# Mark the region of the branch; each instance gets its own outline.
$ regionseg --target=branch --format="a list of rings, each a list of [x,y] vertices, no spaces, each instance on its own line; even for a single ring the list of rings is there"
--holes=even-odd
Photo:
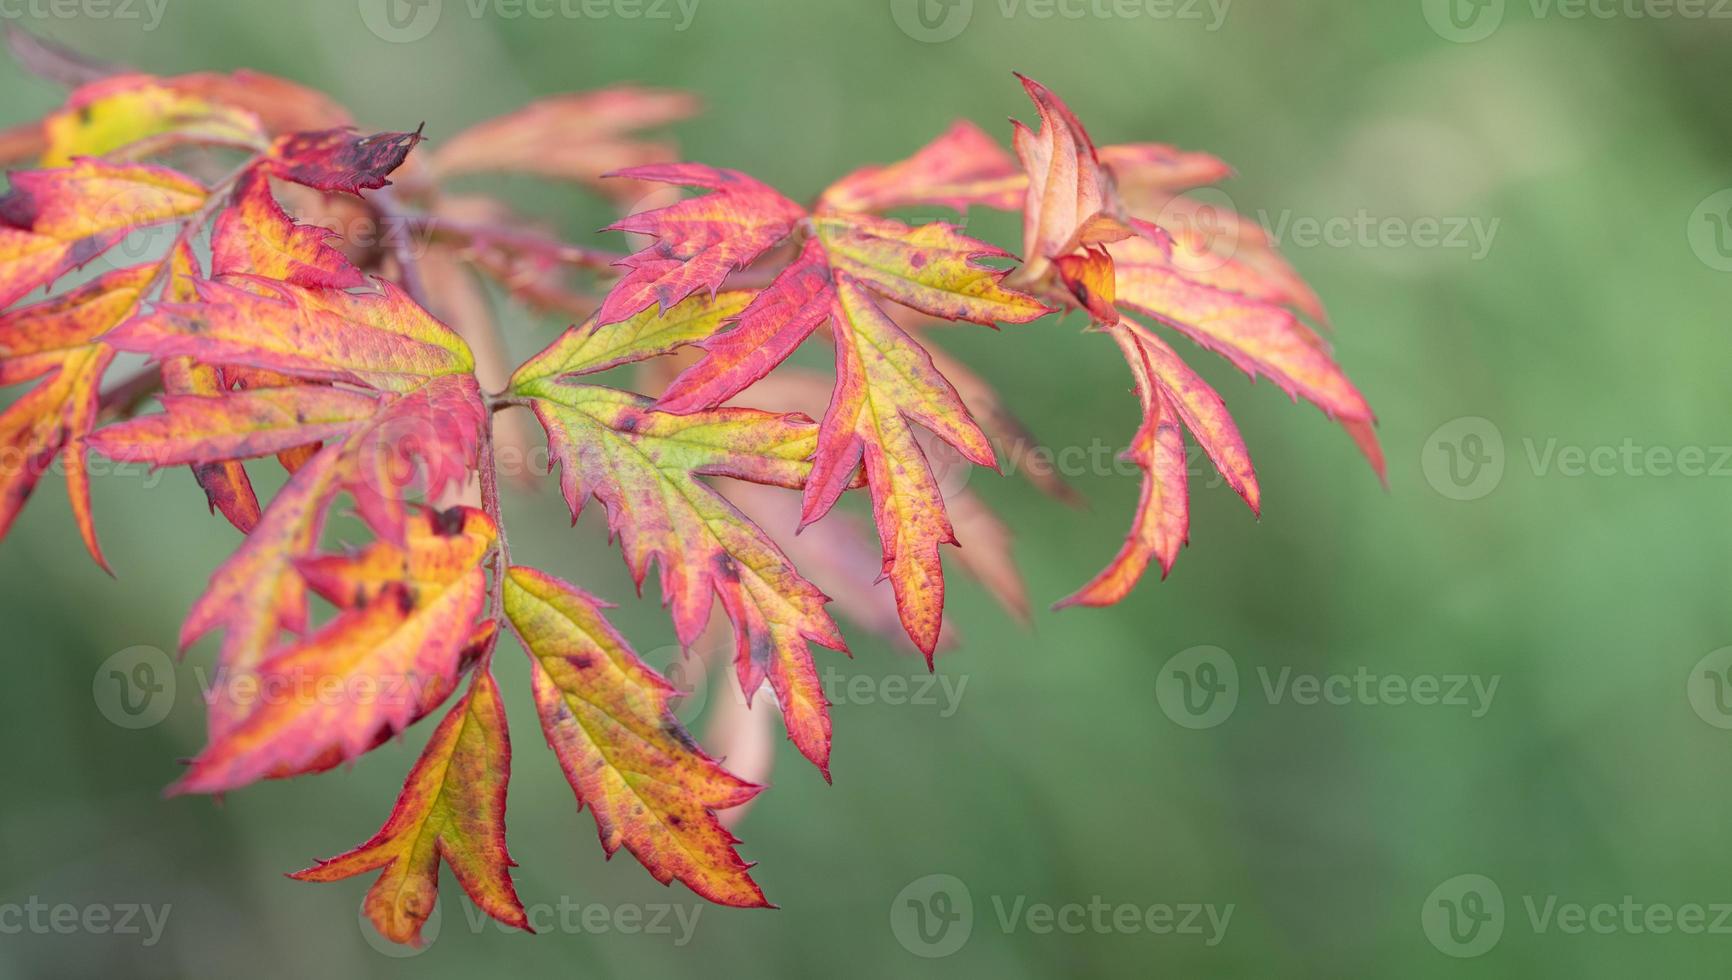
[[[411,216],[403,210],[392,188],[388,186],[376,189],[367,198],[379,215],[389,241],[391,252],[398,266],[403,288],[413,301],[423,307],[428,307],[428,300],[414,248],[412,237],[409,233]]]
[[[98,414],[100,422],[131,416],[145,400],[160,390],[163,381],[160,366],[149,365],[107,389],[100,396]]]
[[[550,236],[483,222],[471,222],[430,214],[397,214],[395,219],[404,223],[405,228],[424,233],[433,238],[444,237],[472,247],[491,247],[498,250],[541,259],[555,264],[600,271],[610,271],[625,256],[617,253],[574,245]]]

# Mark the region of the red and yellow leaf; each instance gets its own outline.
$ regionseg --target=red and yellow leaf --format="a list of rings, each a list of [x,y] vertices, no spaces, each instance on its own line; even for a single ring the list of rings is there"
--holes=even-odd
[[[194,180],[166,167],[136,163],[113,163],[92,159],[79,159],[62,168],[12,173],[10,193],[0,201],[0,215],[8,225],[39,235],[68,242],[149,225],[196,212],[208,197],[205,188]]]
[[[810,524],[827,514],[865,459],[883,550],[884,572],[891,580],[908,634],[929,657],[936,647],[942,617],[943,585],[937,545],[955,542],[939,488],[907,422],[912,421],[934,432],[976,465],[995,466],[993,449],[922,347],[885,315],[867,289],[932,316],[983,323],[1026,322],[1048,312],[1044,304],[1000,285],[1005,272],[978,263],[1006,254],[938,222],[914,228],[893,220],[861,214],[824,213],[813,218],[815,233],[795,260],[741,312],[733,328],[700,342],[707,356],[674,379],[657,407],[677,413],[700,411],[729,399],[779,365],[826,320],[837,343],[836,391],[821,428],[812,481],[807,485],[802,523]]]
[[[339,381],[403,393],[420,386],[427,378],[473,371],[473,355],[461,338],[386,280],[373,280],[378,292],[353,292],[305,287],[249,276],[197,282],[198,303],[161,303],[149,314],[132,320],[107,338],[115,348],[163,357],[191,356],[210,363],[242,365],[316,380]]]
[[[113,271],[63,295],[0,316],[0,384],[15,384],[48,375],[47,379],[0,414],[0,450],[13,462],[0,469],[0,538],[4,537],[38,481],[58,453],[62,454],[73,512],[86,548],[101,566],[108,567],[99,547],[90,507],[87,444],[98,414],[101,377],[114,356],[111,348],[97,339],[134,311],[156,271],[154,265]]]
[[[162,398],[164,412],[112,425],[96,432],[90,445],[111,458],[161,467],[256,458],[323,441],[338,441],[374,417],[379,410],[378,398],[357,392],[318,384],[194,395],[167,394]]]
[[[1142,489],[1134,521],[1126,542],[1107,568],[1076,593],[1056,604],[1061,608],[1072,605],[1111,605],[1128,595],[1152,560],[1158,564],[1165,578],[1187,540],[1189,520],[1187,477],[1187,453],[1178,409],[1159,378],[1146,348],[1128,327],[1119,327],[1112,332],[1131,365],[1144,418],[1124,456],[1143,470]]]
[[[237,183],[231,205],[216,218],[212,239],[212,274],[218,276],[246,273],[284,281],[295,285],[346,289],[364,286],[367,279],[337,250],[326,243],[332,234],[324,228],[296,223],[279,205],[262,170],[251,170]]]
[[[602,846],[610,856],[623,846],[662,884],[677,879],[705,899],[732,906],[763,907],[769,904],[734,847],[739,842],[716,820],[716,811],[741,806],[761,789],[733,776],[700,749],[671,712],[676,689],[640,660],[603,616],[601,603],[569,584],[531,568],[513,567],[504,582],[504,609],[534,663],[533,685],[543,730],[582,808],[587,806],[595,818]]]
[[[123,75],[100,80],[74,90],[63,108],[42,121],[45,143],[42,167],[65,167],[79,157],[137,158],[188,144],[220,145],[263,150],[267,139],[257,116],[245,110],[217,103],[146,75]]]
[[[828,598],[803,579],[773,541],[698,477],[719,476],[796,489],[805,482],[818,431],[811,418],[727,407],[680,415],[652,411],[651,399],[544,373],[540,358],[530,361],[513,381],[513,392],[532,399],[561,471],[561,487],[575,518],[592,495],[604,503],[610,531],[619,537],[627,564],[640,586],[652,564],[659,564],[661,589],[682,644],[695,644],[709,617],[713,599],[718,597],[736,632],[736,673],[748,698],[768,679],[797,748],[828,775],[831,721],[808,644],[847,649],[824,605]],[[558,362],[561,344],[548,352]]]
[[[1273,303],[1194,282],[1175,267],[1174,261],[1145,239],[1135,238],[1108,245],[1116,267],[1117,301],[1121,306],[1153,316],[1220,354],[1251,376],[1265,375],[1291,396],[1307,398],[1332,417],[1346,421],[1370,421],[1373,415],[1367,403],[1331,356],[1325,342],[1292,312]],[[1174,255],[1181,254],[1187,245],[1174,241]]]
[[[507,925],[532,932],[509,873],[515,863],[508,854],[505,837],[505,811],[511,752],[506,713],[489,668],[477,668],[468,691],[442,720],[408,776],[389,819],[372,839],[348,852],[291,875],[298,880],[328,882],[380,870],[362,905],[377,930],[391,941],[420,945],[422,929],[436,904],[440,861],[450,866],[464,890],[480,909]]]
[[[1020,207],[1028,182],[1014,159],[975,124],[959,120],[945,133],[912,156],[894,165],[863,167],[827,188],[819,202],[822,209],[860,212],[902,207],[944,206],[962,212],[974,204],[1008,211]]]
[[[422,510],[410,523],[406,548],[381,538],[356,555],[317,568],[315,584],[340,583],[337,596],[354,599],[353,580],[375,574],[380,564],[402,568],[405,573],[369,594],[366,602],[344,608],[334,620],[258,665],[258,702],[232,727],[218,733],[170,791],[212,793],[234,789],[279,771],[299,772],[332,751],[349,760],[373,748],[383,736],[400,731],[422,714],[426,686],[450,687],[486,599],[486,576],[481,564],[498,534],[493,522],[478,510],[464,509],[457,520]]]
[[[607,172],[674,160],[672,144],[635,137],[633,133],[689,118],[698,111],[697,99],[687,93],[630,86],[620,86],[592,92],[567,94],[541,99],[509,114],[479,123],[440,143],[428,162],[438,178],[483,172],[515,172],[581,182],[604,190],[629,191],[631,185],[599,180]]]
[[[744,268],[788,236],[805,214],[805,209],[743,173],[693,164],[669,164],[638,167],[619,172],[617,176],[703,188],[713,193],[624,218],[609,229],[654,236],[659,242],[621,261],[627,273],[608,295],[595,320],[602,325],[624,320],[655,305],[663,312],[703,289],[713,295],[730,273]]]
[[[205,492],[211,511],[220,513],[244,534],[252,531],[262,515],[262,510],[243,463],[237,460],[194,462],[191,466],[196,481]],[[216,396],[225,393],[227,387],[218,368],[184,357],[169,359],[162,364],[163,388],[166,395]]]

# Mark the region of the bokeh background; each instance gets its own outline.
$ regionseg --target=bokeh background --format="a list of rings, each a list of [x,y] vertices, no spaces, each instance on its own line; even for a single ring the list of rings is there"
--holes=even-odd
[[[281,875],[367,838],[383,820],[426,728],[342,771],[211,800],[158,798],[203,737],[197,685],[208,644],[175,670],[178,695],[162,724],[135,730],[109,723],[92,694],[105,659],[137,645],[171,650],[180,616],[236,540],[184,475],[98,481],[97,515],[118,583],[81,553],[55,476],[0,550],[0,614],[11,669],[0,689],[0,904],[170,905],[159,942],[102,933],[0,932],[0,977],[937,976],[1721,976],[1732,959],[1732,934],[1654,933],[1642,916],[1732,901],[1726,830],[1732,804],[1732,714],[1713,678],[1732,639],[1732,464],[1726,463],[1732,250],[1720,239],[1732,185],[1732,19],[1564,13],[1520,0],[1450,10],[1412,0],[1205,5],[1073,4],[1065,17],[1033,0],[911,3],[708,0],[656,20],[626,1],[513,17],[514,6],[443,0],[426,36],[398,44],[368,30],[369,0],[166,0],[159,18],[139,0],[130,19],[19,2],[5,18],[99,57],[162,73],[252,67],[325,88],[371,126],[445,134],[538,96],[631,80],[692,90],[708,111],[674,130],[690,158],[743,169],[801,198],[859,164],[901,158],[962,116],[1009,141],[1006,116],[1033,116],[1010,72],[1025,71],[1063,94],[1102,143],[1154,139],[1215,152],[1240,168],[1224,189],[1241,210],[1263,218],[1331,308],[1339,357],[1379,411],[1390,462],[1387,492],[1326,419],[1196,352],[1244,427],[1266,491],[1261,522],[1219,486],[1197,491],[1191,544],[1174,573],[1112,611],[1045,611],[1106,561],[1128,521],[1136,480],[1102,471],[1074,477],[1090,508],[1068,511],[1019,480],[977,473],[968,485],[1005,515],[1037,611],[1026,629],[960,574],[949,606],[965,642],[938,662],[953,692],[897,704],[900,680],[925,674],[918,658],[851,628],[856,658],[824,661],[865,695],[838,695],[833,787],[780,740],[772,785],[738,829],[777,912],[702,908],[684,888],[661,889],[628,856],[607,863],[535,728],[522,659],[507,647],[498,661],[517,738],[509,823],[520,895],[552,916],[536,938],[475,926],[446,874],[441,932],[421,954],[397,960],[376,950],[356,918],[364,880],[315,887]],[[984,373],[1050,448],[1124,442],[1136,423],[1128,379],[1112,345],[1050,320],[1002,331],[953,328],[937,341]],[[592,517],[570,531],[552,485],[506,499],[520,557],[625,601],[630,584]],[[1469,678],[1499,686],[1485,706],[1274,701],[1263,686],[1288,675]],[[1232,905],[1220,936],[1093,928],[1069,935],[999,911],[1098,902],[1111,906]],[[1239,673],[1236,708],[1211,728],[1186,728],[1162,707],[1174,657],[1201,645],[1222,649]],[[605,207],[576,190],[523,180],[507,192],[581,242],[606,220]],[[1494,882],[1505,913],[1460,944],[1421,921],[1485,883]],[[59,90],[0,63],[0,125],[22,123],[54,107]],[[652,587],[617,620],[643,651],[674,642]],[[1566,932],[1547,907],[1635,903],[1605,931]],[[514,353],[533,353],[565,324],[515,311],[505,317]],[[1427,219],[1496,233],[1430,248],[1395,232]],[[1600,473],[1568,476],[1556,452],[1634,446]],[[609,923],[666,915],[672,934],[601,929],[560,907],[600,907]],[[1674,473],[1651,448],[1701,451],[1709,473]],[[1310,241],[1303,228],[1364,215],[1373,230]],[[975,215],[970,232],[1016,247],[1013,219]]]

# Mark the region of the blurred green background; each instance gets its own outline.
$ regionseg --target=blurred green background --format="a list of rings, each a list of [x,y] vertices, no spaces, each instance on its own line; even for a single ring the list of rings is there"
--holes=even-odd
[[[520,895],[547,916],[537,938],[474,927],[446,874],[441,932],[419,956],[395,960],[374,949],[356,918],[364,881],[315,887],[280,876],[368,838],[383,820],[427,726],[344,771],[207,800],[158,798],[204,735],[196,687],[209,643],[176,669],[178,696],[164,723],[134,731],[107,722],[92,696],[104,660],[135,645],[171,649],[181,615],[236,539],[183,474],[98,481],[96,513],[119,583],[97,572],[78,547],[58,477],[50,477],[0,552],[0,613],[13,670],[0,692],[0,904],[170,905],[161,938],[0,928],[0,977],[946,976],[1724,976],[1732,934],[1655,933],[1642,917],[1732,901],[1725,828],[1732,809],[1732,713],[1708,672],[1726,668],[1732,552],[1726,328],[1732,253],[1713,237],[1732,186],[1732,20],[1630,15],[1576,17],[1520,0],[1451,12],[1412,1],[1233,2],[1218,23],[1206,5],[1046,5],[1028,0],[929,5],[708,0],[656,20],[629,2],[571,7],[546,19],[448,0],[425,38],[393,44],[366,29],[369,0],[171,0],[132,19],[62,16],[20,0],[4,16],[91,54],[161,73],[252,67],[325,88],[369,125],[445,135],[537,96],[631,80],[695,91],[708,112],[675,130],[689,158],[745,170],[800,198],[860,164],[901,158],[962,116],[1009,141],[1005,116],[1033,116],[1010,71],[1037,77],[1067,99],[1101,143],[1154,139],[1214,152],[1240,168],[1224,188],[1241,210],[1291,230],[1284,251],[1330,306],[1339,357],[1380,413],[1391,478],[1385,493],[1337,428],[1199,351],[1192,358],[1234,406],[1265,487],[1261,522],[1221,487],[1197,490],[1191,544],[1174,573],[1111,611],[1044,611],[1105,563],[1128,521],[1136,480],[1106,473],[1077,476],[1089,510],[1067,511],[1018,480],[977,473],[969,485],[1005,515],[1038,613],[1024,630],[959,572],[949,607],[966,643],[938,663],[962,697],[903,704],[883,678],[923,676],[919,659],[848,626],[855,660],[819,653],[839,676],[875,678],[836,706],[832,787],[779,738],[772,786],[737,829],[777,912],[701,908],[684,888],[661,889],[627,856],[607,863],[535,728],[521,656],[499,657],[517,748],[509,821]],[[1136,424],[1128,379],[1113,345],[1051,320],[1001,331],[947,329],[938,342],[976,366],[1050,447],[1122,444]],[[631,586],[591,516],[570,532],[553,487],[507,498],[520,557],[624,602]],[[1497,679],[1490,705],[1277,702],[1263,687],[1285,669],[1292,675]],[[1234,911],[1219,937],[1095,927],[1072,935],[1002,911],[1094,902],[1137,909],[1199,902]],[[1175,655],[1202,644],[1226,650],[1238,673],[1237,706],[1213,728],[1187,728],[1162,709]],[[510,193],[580,241],[606,220],[599,204],[572,189],[509,180]],[[23,123],[58,104],[57,88],[0,64],[0,125]],[[1488,250],[1400,241],[1421,221],[1497,223]],[[1505,914],[1439,933],[1437,915],[1464,910],[1462,874],[1494,881]],[[674,642],[652,589],[617,618],[642,651]],[[533,353],[564,325],[517,312],[507,318],[515,354]],[[1637,449],[1599,473],[1568,476],[1554,450]],[[1304,227],[1362,215],[1393,223],[1320,243]],[[1634,904],[1576,933],[1547,908]],[[1702,451],[1709,473],[1673,473],[1650,448]],[[1016,249],[1015,221],[988,214],[969,230]],[[614,926],[556,918],[561,905],[598,906]],[[671,935],[613,927],[666,913]]]

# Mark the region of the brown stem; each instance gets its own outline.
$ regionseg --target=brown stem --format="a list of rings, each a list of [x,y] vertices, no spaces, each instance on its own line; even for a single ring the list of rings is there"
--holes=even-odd
[[[497,539],[494,555],[494,581],[490,604],[490,618],[503,624],[503,583],[511,564],[509,543],[501,506],[493,436],[493,413],[489,412],[483,429],[480,449],[479,472],[483,509],[495,524]]]
[[[149,365],[104,391],[100,397],[98,414],[101,421],[130,416],[149,397],[161,389],[162,379],[160,365]]]
[[[398,214],[395,219],[402,222],[405,229],[423,233],[435,238],[446,237],[476,247],[492,247],[498,250],[541,258],[561,265],[598,270],[609,270],[625,256],[616,253],[574,245],[549,236],[486,223],[465,221],[431,214]]]
[[[381,223],[387,230],[391,252],[397,264],[402,288],[417,305],[428,307],[428,299],[414,247],[413,236],[409,233],[410,223],[408,212],[403,209],[390,186],[376,189],[368,198],[380,215]]]

